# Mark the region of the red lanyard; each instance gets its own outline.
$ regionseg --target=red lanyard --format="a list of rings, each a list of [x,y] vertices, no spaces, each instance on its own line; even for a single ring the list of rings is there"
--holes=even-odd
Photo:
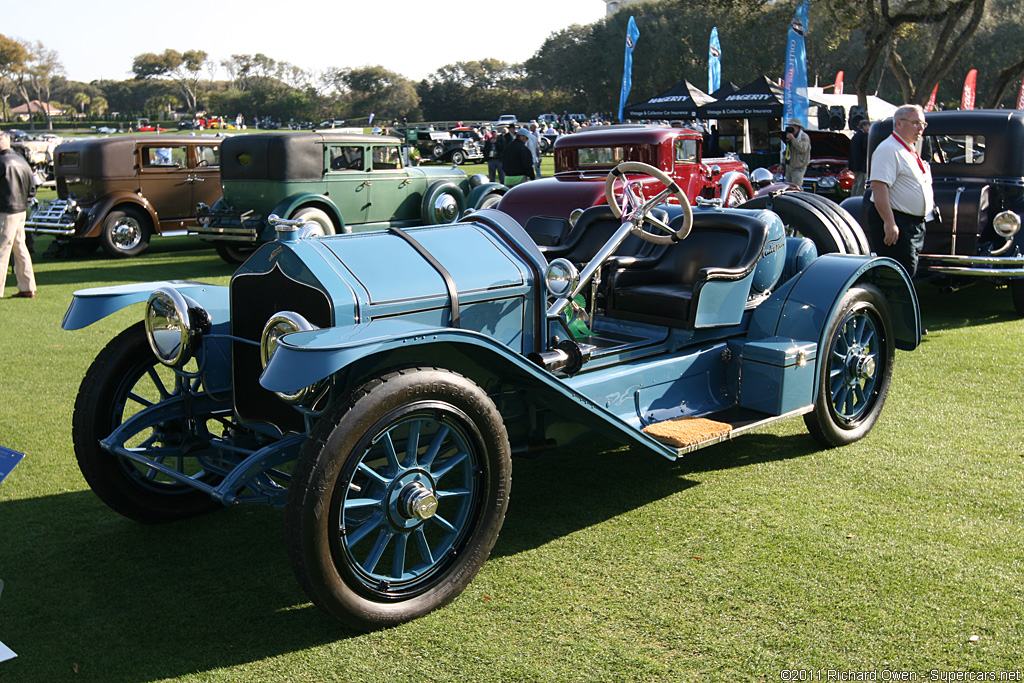
[[[913,149],[897,135],[893,132],[892,137],[909,152],[913,155],[922,173],[926,173],[926,169],[924,164],[917,152]]]

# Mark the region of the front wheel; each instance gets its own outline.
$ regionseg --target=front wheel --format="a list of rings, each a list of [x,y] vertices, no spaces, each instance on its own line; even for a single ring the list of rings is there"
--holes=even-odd
[[[104,220],[101,232],[101,242],[104,249],[110,256],[121,258],[126,257],[133,257],[142,253],[148,246],[152,229],[149,217],[136,207],[128,206],[111,211]]]
[[[293,220],[301,220],[314,225],[311,234],[318,237],[333,235],[336,233],[335,227],[333,222],[326,212],[320,209],[313,207],[307,207],[297,210],[292,217]]]
[[[395,625],[423,615],[455,599],[479,571],[494,545],[506,514],[511,478],[510,447],[500,413],[480,387],[465,377],[439,368],[410,368],[382,376],[362,386],[349,401],[330,410],[318,423],[299,456],[288,495],[286,514],[289,556],[299,582],[320,609],[352,627],[367,630]]]
[[[461,165],[465,163],[466,159],[465,153],[458,151],[454,151],[451,155],[451,160],[454,165]]]
[[[173,371],[157,362],[146,338],[143,322],[139,322],[119,334],[99,353],[82,382],[75,404],[72,422],[72,434],[75,452],[81,472],[92,489],[104,503],[122,515],[144,523],[167,522],[192,517],[224,507],[205,493],[177,481],[154,469],[104,450],[98,443],[113,432],[115,428],[146,408],[181,398]],[[170,418],[139,432],[125,445],[132,450],[151,453],[154,460],[179,472],[212,484],[217,477],[205,471],[201,458],[205,450],[191,438],[183,418]]]
[[[825,346],[819,350],[819,385],[814,410],[804,416],[805,423],[812,436],[825,447],[843,446],[860,439],[871,430],[881,411],[891,383],[895,349],[889,306],[883,294],[870,284],[850,289],[843,297],[828,327]]]
[[[1009,286],[1012,297],[1013,304],[1015,312],[1020,316],[1024,316],[1024,280],[1018,279],[1008,281]]]

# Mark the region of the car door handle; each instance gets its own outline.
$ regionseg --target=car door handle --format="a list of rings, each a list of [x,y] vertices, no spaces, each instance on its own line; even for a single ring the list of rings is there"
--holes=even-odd
[[[370,181],[364,181],[363,184],[363,186],[367,187],[371,187],[372,186],[372,182]]]

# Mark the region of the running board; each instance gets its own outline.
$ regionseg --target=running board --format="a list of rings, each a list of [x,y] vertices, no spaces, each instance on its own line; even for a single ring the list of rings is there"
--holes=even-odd
[[[658,441],[676,449],[677,458],[705,447],[729,440],[753,430],[773,423],[806,414],[813,411],[815,405],[811,404],[780,415],[769,416],[751,411],[741,411],[725,420],[720,421],[712,418],[699,418],[685,417],[653,424],[645,427],[642,431]]]

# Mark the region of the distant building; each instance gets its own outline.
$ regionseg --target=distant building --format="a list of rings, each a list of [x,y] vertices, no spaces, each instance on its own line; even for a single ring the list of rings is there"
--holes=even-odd
[[[611,14],[628,5],[638,3],[645,0],[604,0],[607,7],[607,14]]]
[[[50,116],[59,116],[65,113],[63,109],[42,102],[38,100],[32,100],[28,105],[24,104],[14,107],[10,111],[11,115],[20,121],[25,122],[29,120],[31,114],[48,112]]]

